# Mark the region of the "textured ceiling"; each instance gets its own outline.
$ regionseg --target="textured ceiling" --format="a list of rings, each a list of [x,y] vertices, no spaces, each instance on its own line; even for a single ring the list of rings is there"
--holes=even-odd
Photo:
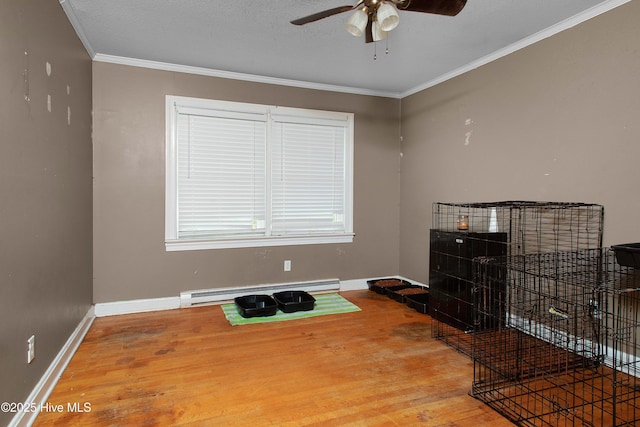
[[[452,17],[400,11],[400,23],[387,41],[368,44],[346,32],[344,25],[351,12],[344,13],[302,26],[290,25],[291,20],[333,7],[352,4],[343,0],[108,0],[61,0],[64,9],[90,54],[97,60],[118,62],[130,59],[149,61],[151,66],[177,65],[228,73],[239,78],[264,78],[291,84],[397,97],[406,95],[477,66],[618,6],[629,0],[470,0],[459,15]]]

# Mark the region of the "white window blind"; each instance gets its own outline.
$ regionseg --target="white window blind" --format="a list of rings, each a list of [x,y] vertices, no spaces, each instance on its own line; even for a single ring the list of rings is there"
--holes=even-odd
[[[177,183],[178,205],[178,238],[200,238],[204,237],[260,235],[264,234],[265,214],[265,150],[266,124],[264,118],[233,118],[188,114],[182,114],[178,110],[178,176]]]
[[[352,241],[352,188],[353,114],[339,113],[173,97],[167,97],[167,149],[166,248],[172,250],[346,242]]]
[[[272,163],[272,233],[278,235],[312,233],[340,232],[344,230],[345,194],[344,183],[345,143],[345,127],[338,125],[323,125],[280,122],[276,121],[273,126]]]

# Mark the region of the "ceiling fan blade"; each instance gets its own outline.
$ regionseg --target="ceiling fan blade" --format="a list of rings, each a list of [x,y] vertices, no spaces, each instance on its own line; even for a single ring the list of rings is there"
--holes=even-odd
[[[317,21],[324,18],[328,17],[354,9],[354,6],[343,6],[330,9],[291,21],[292,24],[297,25],[303,25],[308,23]]]
[[[442,15],[453,16],[457,15],[465,6],[467,0],[407,0],[403,3],[398,3],[397,5],[398,9],[402,10],[436,14]]]

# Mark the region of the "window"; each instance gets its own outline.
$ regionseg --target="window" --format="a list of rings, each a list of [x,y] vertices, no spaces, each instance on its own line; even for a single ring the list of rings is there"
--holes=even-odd
[[[166,103],[166,227],[165,240],[167,250],[181,250],[351,242],[353,238],[352,211],[353,114],[167,96]]]

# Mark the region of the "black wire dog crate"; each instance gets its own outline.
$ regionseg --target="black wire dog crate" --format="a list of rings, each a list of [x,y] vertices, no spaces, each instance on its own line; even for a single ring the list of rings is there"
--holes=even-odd
[[[613,368],[611,376],[610,387],[612,391],[612,405],[609,409],[612,413],[613,425],[620,426],[633,426],[640,425],[640,258],[637,246],[634,250],[633,259],[626,259],[626,248],[616,248],[607,250],[606,257],[606,280],[603,287],[604,296],[602,313],[605,330],[605,364]]]
[[[474,379],[471,394],[519,425],[536,426],[630,426],[640,423],[640,397],[638,337],[640,332],[639,323],[640,272],[636,269],[618,266],[608,250],[591,249],[578,251],[540,253],[493,258],[478,258],[473,261],[477,275],[474,303],[478,331],[473,334]]]
[[[504,201],[499,202],[465,203],[434,203],[432,210],[432,228],[430,234],[430,257],[429,276],[430,296],[429,313],[435,321],[432,324],[432,335],[471,357],[472,338],[471,334],[477,327],[473,317],[473,303],[474,273],[472,265],[473,258],[487,256],[511,256],[532,253],[542,253],[594,248],[601,248],[604,207],[595,204],[521,201]],[[496,302],[493,309],[500,309]]]

